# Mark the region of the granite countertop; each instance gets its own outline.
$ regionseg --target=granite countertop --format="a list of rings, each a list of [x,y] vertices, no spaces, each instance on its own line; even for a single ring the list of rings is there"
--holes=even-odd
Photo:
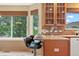
[[[69,39],[62,36],[59,36],[55,35],[57,36],[53,35],[42,35],[43,40],[44,39],[48,39],[51,40],[49,39],[56,40],[69,40]]]
[[[70,40],[67,38],[79,38],[79,35],[42,35],[43,40],[44,39],[48,39],[57,40]]]
[[[79,35],[62,35],[62,37],[66,37],[73,38],[79,38]]]

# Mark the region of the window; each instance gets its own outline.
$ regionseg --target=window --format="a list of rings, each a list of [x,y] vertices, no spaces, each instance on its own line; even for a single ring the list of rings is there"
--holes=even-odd
[[[71,29],[75,30],[79,30],[79,13],[67,13],[66,16],[66,21],[67,25],[66,23],[66,29],[69,29],[67,30]]]
[[[32,23],[30,27],[32,28],[31,32],[33,33],[30,33],[34,35],[38,34],[39,30],[39,18],[38,9],[34,9],[36,10],[32,10],[31,13],[32,18],[31,21]]]
[[[33,15],[33,33],[34,35],[38,34],[39,28],[39,16],[37,15]]]
[[[26,25],[27,27],[27,17],[25,16],[1,16],[0,19],[0,37],[25,37],[27,33],[27,29],[26,31],[27,28]]]

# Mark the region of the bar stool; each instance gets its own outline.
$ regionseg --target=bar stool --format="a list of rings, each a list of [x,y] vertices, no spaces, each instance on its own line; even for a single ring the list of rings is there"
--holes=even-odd
[[[26,37],[24,40],[26,47],[29,48],[33,49],[34,56],[36,56],[37,52],[36,54],[36,50],[41,48],[42,47],[41,42],[42,44],[41,40],[39,40],[36,38],[35,40],[34,35],[29,35],[31,36]]]

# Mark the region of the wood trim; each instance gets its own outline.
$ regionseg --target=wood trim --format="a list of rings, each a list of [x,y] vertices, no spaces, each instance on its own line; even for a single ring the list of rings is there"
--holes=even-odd
[[[31,15],[38,15],[38,9],[33,10],[31,11]]]
[[[63,35],[75,35],[75,31],[77,30],[64,30]]]
[[[57,5],[58,4],[54,3],[54,23],[55,25],[53,26],[56,26],[57,22],[56,18],[57,20]]]
[[[67,3],[65,3],[65,15],[67,12]],[[65,21],[64,27],[66,26],[66,18],[65,16],[64,23]],[[64,29],[65,29],[66,28],[64,28]]]
[[[42,9],[42,13],[41,16],[42,14],[42,19],[41,24],[42,22],[42,28],[45,27],[45,11],[46,13],[45,8],[45,3],[43,3],[41,9]]]
[[[45,56],[45,40],[43,43],[43,56]]]
[[[75,13],[79,13],[79,8],[67,8],[67,12],[71,12],[70,13],[72,12]]]
[[[3,16],[27,16],[28,14],[28,12],[26,11],[0,11],[0,15]]]

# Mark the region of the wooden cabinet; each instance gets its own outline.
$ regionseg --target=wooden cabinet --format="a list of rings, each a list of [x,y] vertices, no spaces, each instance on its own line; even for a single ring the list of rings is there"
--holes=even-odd
[[[54,23],[54,18],[55,14],[54,13],[55,9],[53,8],[55,8],[54,3],[44,3],[46,4],[42,4],[43,9],[42,7],[43,15],[43,20],[44,20],[42,24],[44,25],[42,26],[53,25]]]
[[[50,26],[54,24],[60,25],[59,24],[65,24],[65,19],[66,7],[66,3],[46,3],[41,5],[44,7],[42,8],[44,15],[43,13],[43,17],[44,23],[43,21],[43,26],[47,25],[51,25]],[[63,25],[61,25],[61,26],[62,26]]]
[[[64,26],[65,24],[65,20],[66,8],[66,4],[64,3],[57,3],[56,6],[56,20],[57,26]]]
[[[47,29],[47,28],[51,29],[51,27],[53,27],[57,30],[58,28],[59,32],[61,30],[63,33],[65,26],[65,19],[66,9],[66,5],[68,4],[64,3],[44,3],[46,4],[42,4],[42,27],[43,29]],[[58,32],[58,34],[59,34],[59,33]],[[61,34],[62,33],[60,33],[60,34]]]
[[[45,40],[44,42],[43,51],[43,55],[46,56],[69,56],[70,54],[70,50],[69,46],[70,48],[69,41],[70,40]]]
[[[45,24],[48,25],[50,24],[54,24],[54,4],[48,3],[46,3],[45,6]]]

